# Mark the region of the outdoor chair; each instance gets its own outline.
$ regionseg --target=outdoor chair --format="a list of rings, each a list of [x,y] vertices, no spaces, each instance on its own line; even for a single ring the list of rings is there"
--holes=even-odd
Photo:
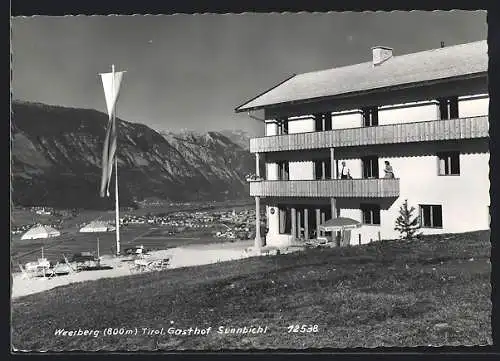
[[[168,259],[164,259],[153,261],[150,263],[150,267],[152,270],[161,271],[167,269],[168,265],[169,267],[169,261],[171,261],[167,258]]]
[[[23,265],[19,264],[19,268],[20,268],[22,275],[20,276],[24,279],[30,279],[34,277],[35,275],[33,271],[31,270],[26,269]]]
[[[74,273],[78,272],[78,269],[73,267],[65,255],[63,255],[63,259],[65,264],[67,265],[70,272],[70,273]]]
[[[52,268],[44,269],[43,273],[44,271],[44,277],[51,278],[55,277],[57,275],[54,268],[50,267]]]
[[[58,262],[51,268],[54,276],[65,275],[71,273],[72,269],[65,261],[61,262]]]
[[[137,259],[130,265],[130,269],[131,273],[137,273],[166,270],[168,266],[170,261],[167,257],[167,259],[152,260],[142,259]]]

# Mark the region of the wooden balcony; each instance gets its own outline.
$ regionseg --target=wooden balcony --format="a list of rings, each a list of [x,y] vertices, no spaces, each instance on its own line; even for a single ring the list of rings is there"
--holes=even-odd
[[[362,127],[319,132],[312,132],[254,138],[250,140],[250,149],[251,153],[316,149],[327,148],[361,146],[366,145],[403,143],[481,138],[488,138],[489,128],[488,116],[477,117],[396,124],[368,127]]]
[[[340,197],[373,198],[398,197],[400,192],[399,187],[399,179],[383,179],[344,179],[322,180],[303,180],[281,181],[263,181],[250,183],[250,196],[273,197]]]

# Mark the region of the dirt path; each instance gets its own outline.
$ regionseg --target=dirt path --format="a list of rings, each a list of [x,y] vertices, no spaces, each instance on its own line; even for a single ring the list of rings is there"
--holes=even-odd
[[[126,257],[118,257],[109,256],[104,257],[103,264],[114,268],[108,270],[86,271],[74,273],[67,275],[48,278],[35,278],[29,279],[23,278],[21,273],[13,273],[12,278],[11,297],[15,298],[45,291],[58,287],[74,283],[95,280],[103,278],[110,278],[127,276],[132,274],[130,267],[130,263],[123,261]],[[170,263],[169,268],[175,268],[188,267],[227,261],[246,258],[252,255],[245,251],[254,241],[243,241],[226,244],[213,244],[197,245],[173,248],[166,250],[151,252],[150,259],[157,259],[170,258]]]

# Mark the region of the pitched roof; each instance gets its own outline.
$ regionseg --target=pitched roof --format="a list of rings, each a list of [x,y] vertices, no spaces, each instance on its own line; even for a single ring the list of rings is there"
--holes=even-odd
[[[308,99],[327,97],[417,83],[482,73],[486,73],[488,68],[487,42],[485,40],[451,46],[392,57],[380,65],[374,66],[372,61],[325,70],[310,72],[296,75],[240,106],[236,108],[236,112],[258,109],[273,105],[295,101],[299,102]]]

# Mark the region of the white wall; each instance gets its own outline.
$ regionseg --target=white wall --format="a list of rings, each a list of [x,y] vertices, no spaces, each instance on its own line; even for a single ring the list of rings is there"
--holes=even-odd
[[[278,180],[278,164],[276,163],[266,163],[266,176],[265,174],[266,180]]]
[[[300,161],[298,162],[289,162],[289,180],[314,180],[314,163],[311,161]],[[278,163],[270,162],[266,164],[266,180],[278,180]]]
[[[412,122],[436,120],[440,118],[439,107],[437,100],[430,101],[406,103],[380,107],[378,113],[379,121],[379,125],[383,125]],[[489,98],[487,94],[482,95],[459,97],[459,117],[467,117],[488,115]],[[343,129],[359,127],[363,126],[363,121],[362,112],[357,108],[352,110],[332,113],[332,129]],[[289,134],[315,131],[315,123],[314,118],[310,115],[304,115],[300,117],[291,117],[289,120]],[[277,124],[273,121],[266,121],[266,136],[277,135]]]
[[[404,123],[435,120],[439,119],[439,107],[437,102],[433,101],[434,102],[425,102],[402,104],[391,106],[381,107],[378,112],[379,120],[379,125],[397,124]]]
[[[271,122],[266,121],[265,126],[265,136],[270,136],[277,135],[277,124],[273,121],[269,121]]]
[[[419,204],[437,204],[442,206],[443,218],[443,229],[422,228],[423,234],[455,233],[489,229],[488,215],[489,195],[489,154],[485,153],[478,154],[460,154],[460,176],[437,176],[437,157],[432,155],[409,157],[389,157],[381,158],[379,166],[383,170],[383,161],[388,159],[393,167],[396,175],[400,180],[400,196],[387,210],[381,209],[381,226],[364,225],[361,229],[351,231],[351,244],[358,245],[358,234],[361,234],[361,240],[363,244],[378,240],[378,231],[382,239],[392,239],[399,238],[399,233],[394,230],[395,221],[399,213],[399,209],[404,200],[408,199],[409,206],[415,207],[415,215],[419,215]],[[352,209],[340,208],[340,216],[347,217],[362,221],[361,210],[357,207]],[[269,217],[270,237],[274,237],[273,224],[278,224],[278,217]],[[370,203],[369,198],[362,203]]]
[[[289,180],[314,180],[314,163],[311,161],[301,161],[299,162],[289,162]]]
[[[437,159],[435,155],[396,157],[384,156],[379,158],[380,177],[383,177],[384,160],[389,160],[394,170],[396,177],[400,179],[400,197],[386,210],[381,210],[381,226],[373,226],[365,225],[358,230],[353,230],[351,234],[351,244],[358,245],[358,235],[361,234],[362,243],[368,243],[372,240],[377,241],[379,232],[382,239],[390,239],[399,238],[399,233],[393,229],[401,205],[407,198],[409,206],[415,207],[415,215],[419,215],[419,204],[441,204],[443,213],[443,229],[431,229],[425,228],[421,230],[424,234],[453,233],[489,229],[488,205],[490,204],[489,193],[489,153],[469,153],[460,155],[460,176],[437,176]],[[407,108],[382,107],[379,112],[379,125],[405,122],[425,121],[439,119],[439,108],[436,102],[427,102]],[[461,97],[459,101],[459,117],[468,117],[488,115],[489,97]],[[361,113],[332,113],[332,128],[337,129],[351,128],[363,125]],[[314,167],[313,162],[290,162],[290,179],[313,179]],[[275,215],[268,214],[269,223],[268,244],[281,245],[291,238],[286,235],[279,235],[279,219],[276,210]],[[314,131],[314,118],[289,121],[289,133]],[[341,167],[341,162],[345,160],[353,178],[362,178],[362,163],[360,159],[347,158],[342,159],[342,152],[338,160],[338,172]],[[361,209],[348,209],[342,208],[339,215],[362,221]],[[277,179],[277,167],[275,163],[267,163],[268,179]],[[272,129],[266,124],[266,135],[271,134]],[[365,203],[371,203],[368,198]],[[422,147],[427,145],[423,142]]]
[[[367,225],[363,225],[362,228],[352,230],[350,244],[353,245],[359,245],[359,234],[361,234],[361,244],[365,244],[369,243],[373,241],[378,241],[378,233],[379,231],[382,238],[382,232],[380,226]],[[360,209],[340,209],[339,217],[345,217],[353,219],[358,221],[362,223],[362,213]],[[366,201],[369,203],[369,200]],[[383,222],[381,219],[381,223]]]
[[[463,97],[459,98],[459,117],[471,117],[488,115],[489,109],[489,97],[479,97],[475,98],[467,97]]]
[[[279,232],[279,215],[278,208],[276,207],[270,206],[266,206],[266,215],[268,222],[268,233],[273,234],[278,234]],[[274,209],[274,214],[271,214],[271,209]]]
[[[355,111],[343,112],[336,112],[332,113],[332,130],[340,129],[344,129],[361,127],[363,124],[363,119],[362,114],[360,110],[353,110]]]
[[[400,180],[400,196],[388,210],[381,210],[381,226],[364,226],[358,230],[352,230],[351,244],[358,244],[358,234],[362,234],[362,243],[367,243],[370,239],[377,240],[379,230],[383,239],[393,239],[399,237],[399,233],[394,230],[395,221],[399,213],[399,209],[404,200],[408,198],[408,205],[415,207],[415,215],[419,215],[419,204],[437,204],[442,206],[443,228],[439,229],[424,228],[420,230],[425,234],[454,233],[488,229],[488,207],[490,203],[489,192],[489,154],[460,154],[460,176],[437,176],[437,156],[431,156],[386,158],[379,160],[379,168],[383,169],[383,160],[388,159],[393,167],[396,175]],[[341,209],[341,215],[361,221],[361,211],[357,209]]]
[[[307,117],[308,118],[303,118],[299,119],[291,118],[289,120],[288,126],[288,130],[289,134],[300,133],[311,132],[315,130],[315,122],[313,118]]]
[[[291,234],[279,234],[279,214],[278,207],[274,206],[266,206],[266,214],[268,221],[268,232],[265,237],[266,241],[266,246],[273,246],[277,247],[289,245],[291,241]],[[274,209],[274,214],[271,214],[271,209]]]

